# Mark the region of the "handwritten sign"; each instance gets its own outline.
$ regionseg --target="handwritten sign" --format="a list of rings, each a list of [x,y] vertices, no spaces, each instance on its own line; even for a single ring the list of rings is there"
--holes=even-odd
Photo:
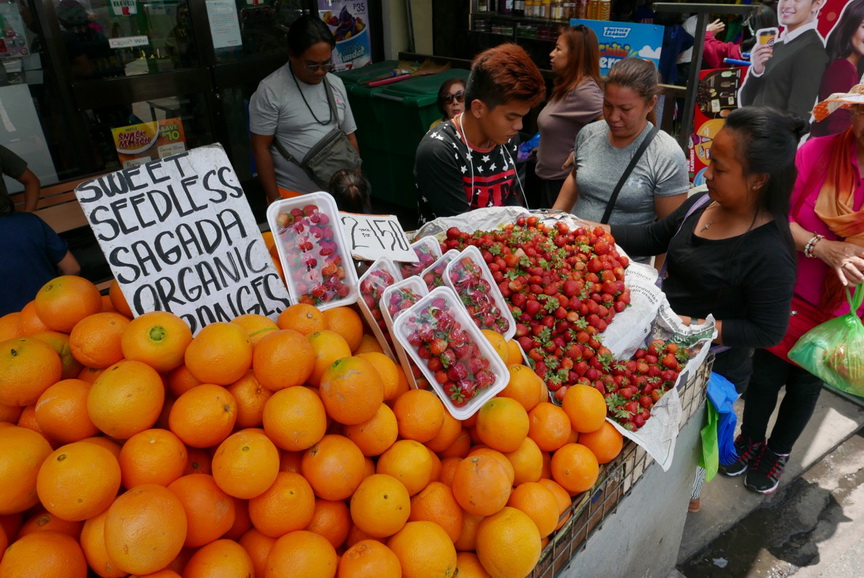
[[[395,215],[365,215],[350,213],[340,213],[344,234],[349,244],[352,256],[356,259],[374,261],[381,257],[387,257],[393,261],[414,263],[418,260],[416,255],[410,247],[405,234]]]
[[[230,320],[242,314],[257,313],[274,319],[290,304],[287,291],[276,271],[240,184],[222,147],[216,144],[131,167],[81,183],[74,191],[116,279],[136,316],[154,310],[170,311],[185,320],[195,333],[209,323]]]

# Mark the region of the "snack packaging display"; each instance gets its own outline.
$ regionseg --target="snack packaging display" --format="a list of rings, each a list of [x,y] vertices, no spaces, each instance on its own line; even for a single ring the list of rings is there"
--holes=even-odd
[[[516,325],[509,308],[502,294],[480,252],[475,246],[469,246],[447,265],[445,275],[445,284],[456,292],[469,315],[480,329],[489,329],[501,334],[507,340],[511,339],[516,331]]]
[[[334,200],[328,193],[319,192],[274,202],[267,209],[267,219],[275,238],[277,250],[284,272],[289,295],[294,303],[307,303],[322,310],[354,303],[357,299],[358,280],[343,232]]]
[[[373,262],[359,280],[359,305],[363,315],[385,353],[394,360],[396,359],[392,349],[392,340],[379,304],[385,289],[402,279],[401,275],[393,262],[385,256]]]
[[[488,400],[506,387],[509,380],[509,370],[468,315],[455,292],[447,287],[437,287],[422,298],[394,321],[394,336],[421,370],[448,411],[457,419],[463,420],[469,418]]]
[[[404,279],[414,275],[419,275],[436,260],[442,256],[440,245],[438,241],[432,236],[426,236],[420,238],[410,245],[411,249],[414,251],[418,258],[417,263],[402,263],[399,269]]]
[[[446,269],[447,265],[459,255],[459,252],[455,250],[449,250],[439,258],[431,265],[422,271],[420,277],[430,291],[435,288],[444,286]]]
[[[381,312],[390,336],[393,337],[393,321],[401,314],[416,303],[423,297],[428,294],[428,289],[419,277],[411,276],[386,288],[379,303]],[[431,386],[420,370],[419,366],[411,360],[398,340],[393,339],[392,344],[410,386],[416,389],[431,389]]]

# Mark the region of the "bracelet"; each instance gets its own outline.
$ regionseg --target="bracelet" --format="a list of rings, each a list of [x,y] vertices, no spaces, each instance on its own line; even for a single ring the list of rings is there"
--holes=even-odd
[[[823,239],[824,239],[824,235],[814,233],[814,235],[806,244],[804,248],[804,253],[805,257],[810,258],[815,258],[814,251],[816,244]]]

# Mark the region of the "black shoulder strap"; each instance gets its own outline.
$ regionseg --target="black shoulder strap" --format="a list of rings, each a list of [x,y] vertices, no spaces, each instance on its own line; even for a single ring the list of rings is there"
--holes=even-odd
[[[335,97],[326,76],[323,79],[323,83],[325,87],[326,94],[332,117],[335,121],[338,128],[339,122],[338,115],[335,103]],[[302,167],[301,163],[294,158],[280,142],[276,134],[273,134],[273,145],[282,156],[290,162]]]
[[[649,133],[643,140],[625,170],[612,193],[600,223],[607,224],[613,210],[618,197],[623,186],[647,148],[659,130],[659,127],[655,125]]]

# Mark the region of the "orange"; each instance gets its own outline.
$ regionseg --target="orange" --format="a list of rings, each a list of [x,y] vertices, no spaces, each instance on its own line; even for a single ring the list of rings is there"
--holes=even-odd
[[[302,451],[280,451],[280,460],[279,471],[288,471],[300,473],[301,463],[304,452]]]
[[[227,387],[229,391],[235,399],[237,404],[237,416],[235,424],[235,428],[261,427],[262,423],[264,407],[271,396],[273,392],[260,384],[252,371],[247,371],[245,375],[235,382]]]
[[[402,529],[388,540],[387,545],[398,558],[402,567],[404,578],[415,578],[431,576],[454,576],[456,571],[456,549],[445,531],[435,523],[427,521],[413,521],[407,523]]]
[[[212,473],[212,459],[210,454],[206,449],[186,447],[188,455],[186,468],[183,474],[200,473]]]
[[[315,363],[315,352],[307,338],[300,333],[292,330],[278,330],[269,333],[255,346],[252,361],[252,369],[260,384],[269,389],[275,391],[304,384],[311,374]]]
[[[88,564],[101,578],[119,578],[127,576],[127,573],[119,569],[109,557],[106,550],[104,528],[108,510],[87,520],[84,524],[80,534],[80,543]]]
[[[505,467],[498,459],[488,454],[482,454],[478,453],[463,459],[456,468],[453,479],[452,490],[457,501],[464,510],[472,514],[483,516],[489,516],[498,512],[506,505],[512,488],[512,480]]]
[[[607,409],[605,399],[598,389],[582,384],[574,384],[566,392],[562,401],[562,408],[570,419],[573,430],[580,433],[586,433],[594,431],[600,428],[605,420]]]
[[[477,414],[476,430],[480,440],[485,444],[494,449],[503,452],[512,452],[519,448],[527,436],[530,424],[527,412],[521,403],[511,398],[503,397],[495,397],[483,404]]]
[[[249,500],[249,513],[253,526],[266,535],[277,538],[289,532],[305,529],[313,519],[315,507],[315,496],[311,486],[307,480],[299,474],[290,472],[279,472],[273,484],[265,492]]]
[[[78,376],[84,366],[74,356],[70,347],[70,336],[64,333],[50,330],[46,330],[32,334],[31,337],[37,339],[46,343],[56,351],[60,357],[62,368],[61,377],[64,379],[74,378]]]
[[[556,526],[556,530],[561,528],[570,517],[571,513],[569,512],[572,502],[570,495],[562,486],[553,480],[546,478],[542,478],[537,482],[549,490],[554,494],[558,503],[558,522]]]
[[[55,578],[59,576],[66,578],[86,578],[88,574],[87,563],[83,552],[78,542],[70,536],[56,532],[37,532],[24,537],[10,544],[0,560],[0,575],[4,578],[22,577],[35,578]]]
[[[508,367],[512,365],[520,365],[524,364],[524,359],[522,354],[522,350],[518,343],[515,339],[512,339],[507,342],[508,348],[508,358],[507,362]]]
[[[184,578],[235,578],[252,577],[254,573],[253,561],[250,556],[242,546],[233,540],[221,539],[207,544],[194,553],[185,566],[183,574]]]
[[[373,474],[363,480],[351,498],[350,507],[350,516],[355,525],[367,535],[376,538],[384,538],[392,535],[399,531],[408,520],[411,508],[411,500],[407,490],[401,482],[392,476],[383,474]]]
[[[531,368],[524,365],[512,365],[508,367],[509,373],[509,380],[507,385],[502,391],[497,394],[500,397],[506,397],[514,399],[524,406],[526,411],[530,412],[537,404],[543,401],[543,381]]]
[[[273,484],[279,471],[279,451],[261,429],[246,429],[234,433],[221,443],[214,453],[212,463],[212,474],[215,481],[224,492],[231,496],[243,499],[251,499],[263,493]]]
[[[104,371],[103,369],[90,368],[84,367],[80,372],[77,377],[77,378],[89,383],[93,384],[96,380]]]
[[[117,312],[115,308],[108,295],[101,295],[102,312]]]
[[[502,511],[483,520],[478,527],[476,539],[476,553],[484,569],[492,576],[528,576],[536,565],[541,555],[541,538],[536,526],[529,516],[516,508],[505,507]]]
[[[136,433],[152,427],[160,415],[165,400],[165,388],[161,376],[150,366],[139,361],[123,360],[104,370],[92,385],[88,396],[87,407],[91,420],[102,432],[116,439],[127,439]]]
[[[598,430],[580,435],[578,442],[588,448],[597,457],[598,463],[603,464],[609,463],[619,455],[623,447],[624,440],[622,435],[609,421],[604,421],[602,425]]]
[[[462,427],[460,432],[453,444],[444,450],[439,452],[438,453],[441,458],[454,457],[464,458],[469,453],[472,442],[470,432],[466,427]]]
[[[128,489],[145,484],[155,484],[166,486],[182,476],[186,469],[188,458],[187,448],[173,432],[162,429],[148,429],[132,436],[125,442],[120,451],[119,461],[123,486]]]
[[[467,457],[478,455],[485,455],[491,457],[499,462],[504,467],[511,485],[513,485],[515,478],[515,470],[512,463],[508,459],[506,455],[498,451],[481,445],[473,446]]]
[[[566,443],[572,431],[571,422],[565,411],[555,404],[548,402],[542,402],[529,411],[529,426],[528,437],[532,439],[542,451],[549,452],[555,451]]]
[[[448,411],[444,411],[444,421],[438,434],[430,440],[425,443],[428,448],[434,452],[441,452],[451,447],[457,440],[462,432],[462,422],[451,415]]]
[[[276,539],[265,535],[253,527],[248,530],[239,540],[239,542],[250,556],[253,563],[254,571],[253,576],[260,577],[265,575],[266,564],[267,558]]]
[[[127,317],[118,313],[104,312],[88,316],[76,324],[69,336],[69,345],[71,352],[75,359],[85,366],[99,368],[105,368],[119,361],[124,357],[121,345],[121,338],[130,321]]]
[[[400,368],[392,359],[382,352],[372,352],[358,353],[356,356],[370,363],[376,370],[381,378],[384,389],[384,401],[394,399],[396,395],[399,384],[399,376]]]
[[[69,443],[96,435],[99,430],[92,422],[87,411],[87,401],[91,384],[78,379],[65,379],[54,384],[44,391],[37,401],[34,410],[37,423],[46,436],[60,443]]]
[[[559,505],[558,500],[551,490],[536,482],[526,482],[515,487],[510,496],[507,505],[522,511],[530,517],[537,527],[541,537],[549,536],[556,528],[559,517]]]
[[[184,546],[195,548],[205,545],[219,538],[229,530],[234,522],[236,514],[234,500],[221,490],[210,475],[204,474],[191,474],[180,477],[166,487],[182,502],[187,524],[187,530]]]
[[[583,492],[589,490],[597,480],[599,473],[599,465],[597,459],[589,448],[577,443],[568,443],[554,453],[552,457],[551,469],[554,480],[572,494]]]
[[[400,578],[403,574],[398,557],[384,544],[375,540],[361,540],[345,551],[340,559],[336,576],[340,578]]]
[[[352,352],[360,346],[363,334],[363,322],[360,316],[353,308],[347,307],[336,307],[323,311],[323,315],[326,321],[327,328],[339,334],[344,338]]]
[[[81,533],[84,524],[83,521],[73,521],[65,520],[53,514],[43,507],[39,506],[28,518],[22,525],[17,534],[17,539],[29,534],[42,531],[52,531],[69,535],[77,540]]]
[[[61,378],[62,368],[60,357],[52,347],[40,340],[31,338],[18,338],[0,342],[0,404],[18,406],[32,405],[46,389]]]
[[[17,426],[10,426],[0,429],[0,515],[14,514],[28,509],[39,502],[36,488],[39,469],[42,463],[52,452],[49,442],[41,435],[29,429]]]
[[[363,334],[360,346],[353,352],[357,355],[364,353],[376,352],[379,353],[384,353],[382,346],[374,336],[366,333]]]
[[[482,566],[476,554],[472,552],[457,552],[457,575],[461,578],[489,578],[490,576]]]
[[[313,369],[311,373],[307,378],[307,383],[318,386],[325,370],[333,363],[339,359],[351,356],[351,350],[345,339],[340,335],[334,331],[326,330],[321,330],[306,336],[313,349],[315,356]]]
[[[108,509],[104,527],[106,552],[119,568],[127,573],[147,574],[165,568],[180,552],[186,539],[187,523],[183,505],[179,498],[165,487],[151,484],[146,484],[130,490],[118,497]]]
[[[126,359],[141,361],[149,365],[159,372],[165,372],[175,369],[183,363],[185,351],[192,340],[191,330],[184,320],[171,312],[153,311],[141,315],[130,322],[121,339],[121,348]]]
[[[219,385],[207,383],[195,387],[178,397],[169,413],[169,427],[186,445],[201,448],[215,446],[222,442],[233,430],[237,415],[237,407],[236,400],[226,388]]]
[[[399,379],[395,394],[392,398],[388,399],[388,403],[390,403],[396,399],[404,393],[411,389],[411,385],[410,385],[405,373],[400,364],[399,368],[398,377]]]
[[[543,462],[543,453],[534,441],[527,437],[516,451],[505,453],[506,458],[510,461],[514,469],[514,480],[513,484],[516,486],[526,482],[536,482],[542,476]]]
[[[348,507],[344,501],[332,501],[319,499],[315,499],[315,508],[311,522],[305,529],[323,536],[337,549],[341,547],[346,540],[352,524],[351,514]]]
[[[481,329],[481,331],[494,350],[505,364],[507,364],[509,360],[509,349],[507,342],[501,334],[489,329]]]
[[[344,435],[353,441],[360,449],[364,456],[378,456],[391,447],[398,437],[398,426],[395,415],[387,405],[381,403],[372,418],[361,423],[353,425],[346,425],[343,429]]]
[[[47,510],[64,519],[74,521],[85,520],[101,513],[114,501],[121,484],[121,473],[117,458],[106,448],[86,442],[75,442],[59,448],[46,458],[40,468],[37,479],[37,491],[40,500]]]
[[[327,417],[324,405],[316,392],[306,387],[291,387],[275,392],[265,404],[262,419],[264,431],[277,447],[284,450],[293,451],[307,450],[323,438],[327,428]]]
[[[121,449],[121,447],[119,443],[107,437],[99,435],[79,440],[86,443],[92,443],[108,449],[117,458],[119,464],[119,460]],[[121,475],[122,477],[122,470]]]
[[[477,529],[480,523],[486,517],[468,513],[470,512],[463,512],[463,523],[459,538],[454,544],[458,551],[474,551],[476,546],[476,535]]]
[[[169,371],[165,376],[166,385],[171,396],[178,397],[190,389],[202,383],[201,381],[194,377],[185,365],[181,365]]]
[[[453,542],[457,541],[462,530],[463,520],[463,511],[456,500],[450,487],[440,482],[430,482],[422,491],[411,498],[411,503],[409,521],[415,521],[424,520],[433,522],[442,527]]]
[[[302,334],[307,336],[317,331],[320,331],[328,328],[323,313],[312,305],[300,303],[289,306],[278,316],[276,323],[279,329],[289,329],[297,331]]]
[[[268,557],[264,578],[291,578],[295,577],[314,578],[332,578],[336,573],[338,558],[335,549],[325,538],[309,531],[301,530],[283,535],[274,543]]]
[[[231,527],[222,537],[233,540],[237,540],[253,526],[249,515],[248,500],[242,500],[235,497],[231,497],[235,508],[235,520]]]
[[[79,276],[65,275],[54,278],[43,286],[37,293],[34,300],[36,313],[48,328],[66,333],[70,333],[75,325],[84,318],[102,312],[102,300],[98,289],[91,281]]]
[[[40,332],[50,331],[50,329],[39,317],[36,311],[35,301],[30,301],[22,309],[18,318],[18,334],[22,337],[28,337]]]
[[[363,479],[366,465],[365,459],[359,448],[349,439],[341,435],[327,434],[318,443],[305,451],[301,463],[301,472],[307,479],[318,497],[329,500],[343,500],[348,498],[352,495]]]
[[[17,533],[23,521],[23,516],[20,512],[15,514],[0,515],[0,540],[2,537],[6,537],[11,541],[10,537],[14,537]],[[5,551],[4,547],[0,552]]]
[[[22,314],[16,311],[5,314],[7,315],[0,316],[0,341],[2,341],[23,336],[19,329],[19,320]]]
[[[430,482],[434,465],[431,453],[425,446],[416,441],[402,439],[397,441],[379,457],[376,467],[376,472],[382,474],[388,474],[401,482],[412,496],[418,493]]]
[[[231,322],[245,329],[253,345],[255,345],[268,334],[279,329],[276,323],[268,317],[258,314],[246,314],[234,318]]]
[[[441,473],[438,481],[452,487],[452,482],[456,467],[462,458],[454,456],[447,457],[441,460]]]
[[[411,439],[423,443],[430,441],[438,434],[443,426],[445,409],[443,404],[436,394],[428,390],[412,389],[397,397],[392,407],[398,423],[400,436],[406,439]]]
[[[351,425],[362,423],[372,418],[384,399],[384,387],[380,376],[372,364],[358,357],[348,356],[336,361],[323,371],[319,385],[319,394],[329,417],[342,424]]]
[[[111,302],[116,311],[130,318],[134,317],[133,313],[131,310],[120,286],[116,279],[112,279],[109,289],[109,293],[108,295]]]
[[[5,424],[13,424],[17,422],[23,411],[24,407],[0,404],[0,425]]]
[[[202,382],[220,385],[228,385],[238,380],[252,367],[253,349],[251,341],[245,330],[238,325],[225,322],[217,322],[206,326],[200,330],[186,349],[184,361],[191,373]]]

